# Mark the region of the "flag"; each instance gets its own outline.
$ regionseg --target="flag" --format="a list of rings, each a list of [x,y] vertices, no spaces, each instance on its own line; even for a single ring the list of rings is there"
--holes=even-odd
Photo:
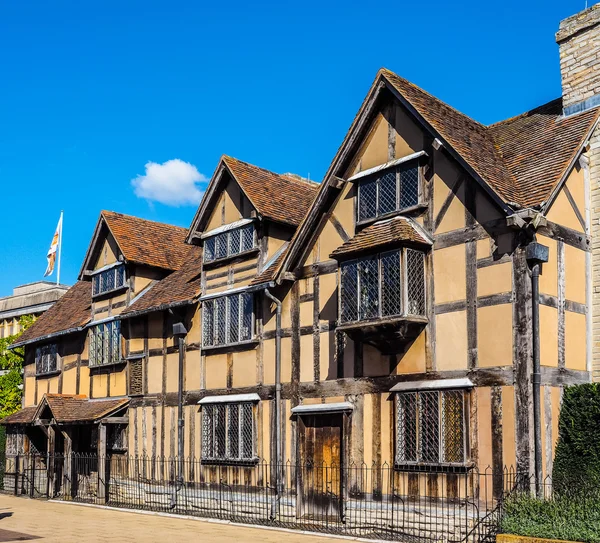
[[[47,260],[48,262],[46,271],[43,277],[46,277],[52,274],[54,270],[56,259],[56,255],[60,241],[60,237],[62,233],[62,212],[49,249],[47,253]]]

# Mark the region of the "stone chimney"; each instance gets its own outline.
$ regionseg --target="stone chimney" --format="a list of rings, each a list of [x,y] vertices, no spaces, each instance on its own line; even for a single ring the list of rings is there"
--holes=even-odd
[[[600,2],[589,8],[561,21],[555,38],[559,46],[561,75],[562,81],[564,115],[570,115],[600,105]]]

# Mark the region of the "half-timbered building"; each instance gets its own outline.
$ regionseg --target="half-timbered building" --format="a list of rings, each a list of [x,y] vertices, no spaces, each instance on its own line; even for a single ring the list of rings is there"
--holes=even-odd
[[[344,468],[388,465],[415,492],[425,483],[432,495],[460,495],[455,474],[488,467],[500,474],[507,464],[531,474],[540,458],[542,472],[551,473],[562,387],[591,380],[593,355],[590,142],[599,121],[595,103],[571,112],[560,98],[508,120],[485,127],[387,69],[380,70],[321,183],[316,184],[292,174],[276,174],[227,156],[221,159],[188,231],[110,212],[101,215],[77,284],[19,339],[25,350],[24,409],[2,421],[10,430],[10,451],[88,452],[195,459],[205,466],[269,464],[271,481],[293,476],[277,472],[280,465],[338,467],[326,482],[313,479],[304,468],[294,472],[299,510],[312,500],[321,505],[360,486]],[[372,495],[383,492],[375,475]]]

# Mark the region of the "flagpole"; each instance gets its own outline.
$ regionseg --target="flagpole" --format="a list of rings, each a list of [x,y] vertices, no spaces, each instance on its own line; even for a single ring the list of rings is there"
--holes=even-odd
[[[63,224],[63,212],[61,209],[60,222],[59,240],[58,247],[58,255],[57,274],[57,278],[56,282],[58,286],[60,283],[61,257],[62,240]]]

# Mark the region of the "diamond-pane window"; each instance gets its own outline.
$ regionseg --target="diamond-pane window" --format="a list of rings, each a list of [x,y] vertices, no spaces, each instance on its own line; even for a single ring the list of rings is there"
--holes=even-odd
[[[126,286],[125,269],[125,265],[120,264],[94,274],[92,283],[93,289],[93,296],[95,296]]]
[[[377,179],[369,179],[360,183],[359,188],[359,221],[366,220],[377,216]]]
[[[121,344],[120,321],[109,321],[95,326],[90,329],[89,335],[90,339],[89,344],[89,362],[90,366],[99,366],[121,362]]]
[[[387,253],[381,255],[381,288],[382,306],[381,310],[382,316],[400,315],[402,311],[402,291],[400,251],[396,251]]]
[[[251,250],[254,246],[254,224],[247,224],[247,225],[229,230],[204,239],[204,261],[208,262],[232,256]]]
[[[356,261],[344,263],[341,268],[341,322],[350,322],[358,320],[359,316],[358,307],[358,266]]]
[[[255,439],[254,408],[252,403],[245,402],[241,403],[211,404],[203,406],[202,421],[202,460],[207,461],[247,461],[255,459]]]
[[[253,301],[253,295],[248,293],[241,293],[203,301],[203,346],[207,347],[233,344],[252,339],[254,322]]]
[[[361,320],[365,319],[376,318],[379,314],[379,287],[378,264],[378,259],[374,258],[359,260],[359,293],[360,315]]]
[[[384,174],[378,181],[378,215],[394,212],[397,208],[397,185],[396,172],[392,170]]]
[[[396,411],[396,463],[401,464],[411,463],[432,464],[462,464],[466,462],[466,424],[465,420],[466,390],[444,390],[442,391],[422,391],[401,393],[397,394]]]
[[[422,252],[410,249],[407,249],[406,257],[407,261],[407,298],[408,302],[407,313],[413,315],[425,315],[425,285],[424,262],[424,255]]]
[[[358,222],[364,221],[417,205],[419,201],[419,169],[416,163],[399,167],[391,168],[365,178],[359,182],[358,195]]]
[[[410,207],[418,204],[419,198],[419,182],[418,167],[412,167],[410,168],[404,168],[400,170],[400,200],[399,205],[400,209]]]

